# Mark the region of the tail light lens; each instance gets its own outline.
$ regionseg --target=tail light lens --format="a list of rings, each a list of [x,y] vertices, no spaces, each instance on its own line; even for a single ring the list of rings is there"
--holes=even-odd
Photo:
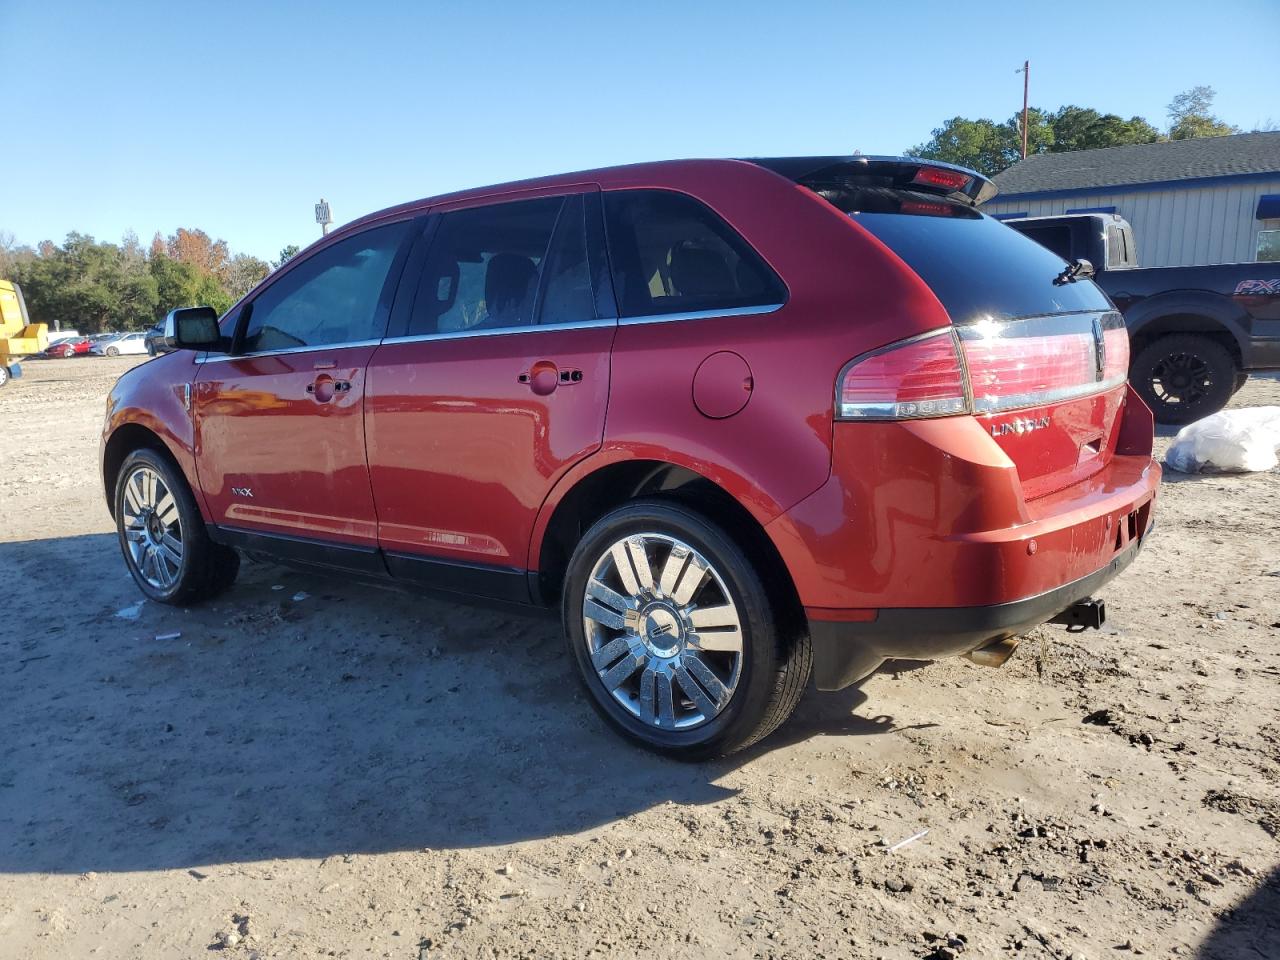
[[[1128,332],[1122,322],[1121,324],[1103,329],[1104,345],[1104,380],[1123,382],[1127,377],[1130,359],[1130,342]]]
[[[846,419],[907,419],[954,415],[968,412],[968,403],[956,337],[953,330],[948,328],[868,354],[848,365],[840,376],[839,415]]]
[[[992,320],[939,330],[874,351],[850,362],[840,374],[837,403],[837,418],[891,420],[1002,412],[1060,402],[1120,386],[1128,376],[1128,336],[1121,316],[1113,313],[1100,316],[1081,314],[1002,322]]]

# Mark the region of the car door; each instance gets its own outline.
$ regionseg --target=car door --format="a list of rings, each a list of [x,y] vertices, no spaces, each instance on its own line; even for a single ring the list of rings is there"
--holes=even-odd
[[[385,330],[398,273],[408,248],[411,220],[375,226],[336,240],[295,261],[253,296],[239,317],[231,354],[205,356],[195,384],[193,409],[199,479],[213,519],[231,541],[326,562],[382,569],[376,553],[377,528],[366,463],[363,421],[366,366]]]
[[[537,511],[556,480],[573,464],[601,445],[609,386],[609,355],[617,318],[607,283],[598,193],[592,192],[438,208],[433,214],[430,240],[405,272],[404,290],[413,287],[413,298],[398,303],[390,334],[369,363],[366,417],[370,477],[378,516],[378,538],[392,574],[439,588],[515,600],[528,600],[527,555]]]

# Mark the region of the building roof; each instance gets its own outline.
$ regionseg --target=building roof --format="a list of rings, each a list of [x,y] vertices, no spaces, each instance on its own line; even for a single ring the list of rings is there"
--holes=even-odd
[[[999,200],[1032,194],[1069,191],[1081,192],[1134,185],[1264,174],[1280,175],[1280,132],[1260,132],[1217,137],[1121,146],[1083,151],[1038,154],[1028,157],[992,178],[999,189]]]

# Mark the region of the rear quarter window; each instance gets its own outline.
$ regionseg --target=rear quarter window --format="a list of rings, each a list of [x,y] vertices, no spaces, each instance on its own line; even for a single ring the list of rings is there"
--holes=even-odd
[[[705,205],[688,195],[662,190],[607,191],[603,198],[610,257],[621,317],[710,312],[781,304],[787,296],[783,283],[734,229]]]

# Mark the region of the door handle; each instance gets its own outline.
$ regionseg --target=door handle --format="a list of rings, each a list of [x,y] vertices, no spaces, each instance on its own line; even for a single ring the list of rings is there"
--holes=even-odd
[[[326,403],[332,400],[336,394],[350,392],[352,385],[349,380],[336,380],[326,374],[322,373],[305,387],[306,393],[312,396],[317,403]]]
[[[529,386],[533,393],[540,395],[548,395],[559,386],[565,386],[581,382],[585,376],[580,369],[572,368],[560,369],[552,360],[538,360],[529,370],[518,375],[517,379],[519,383]]]

